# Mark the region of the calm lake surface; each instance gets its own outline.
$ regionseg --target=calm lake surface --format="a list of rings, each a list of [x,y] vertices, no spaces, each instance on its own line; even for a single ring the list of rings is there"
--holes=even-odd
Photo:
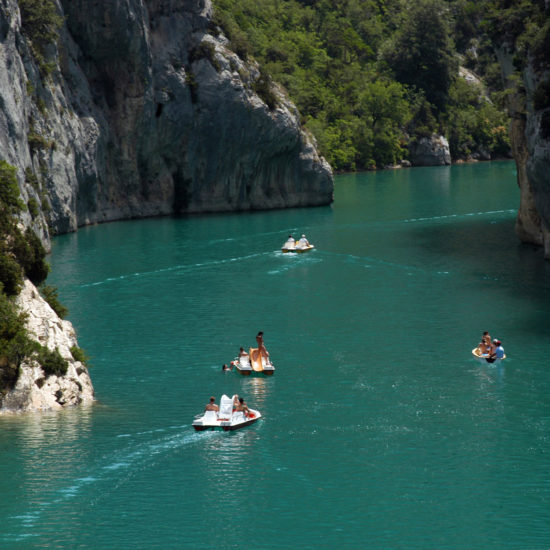
[[[0,548],[161,549],[467,549],[550,549],[550,263],[542,260],[542,251],[518,243],[513,230],[519,198],[512,161],[483,164],[338,176],[333,207],[116,223],[88,228],[54,239],[50,284],[56,285],[91,361],[97,403],[91,407],[50,414],[0,419]],[[265,416],[257,424],[236,432],[194,432],[191,423],[212,394],[219,400],[222,393],[241,395]],[[274,377],[248,379],[220,370],[243,347],[253,346],[258,329],[264,331],[266,344],[277,370]],[[508,358],[501,367],[476,364],[471,354],[484,329],[502,340]],[[278,251],[289,233],[306,233],[317,249],[295,257]]]

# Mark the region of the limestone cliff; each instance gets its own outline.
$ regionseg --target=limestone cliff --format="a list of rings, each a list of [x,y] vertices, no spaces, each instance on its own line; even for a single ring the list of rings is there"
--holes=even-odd
[[[72,324],[68,321],[60,319],[38,292],[32,283],[27,280],[17,300],[20,309],[27,314],[27,325],[30,337],[52,350],[57,349],[63,358],[69,362],[66,376],[46,375],[40,366],[35,363],[23,363],[15,387],[0,397],[0,414],[19,412],[54,410],[82,403],[91,403],[94,398],[94,391],[86,365],[74,359],[70,349],[77,344],[76,337]]]
[[[528,97],[533,95],[522,88],[518,89],[512,77],[516,72],[512,62],[513,53],[506,47],[496,50],[504,78],[511,91],[508,96],[508,106],[511,117],[510,136],[513,154],[517,168],[517,179],[520,190],[520,202],[516,224],[516,233],[522,242],[545,245],[545,256],[549,257],[546,249],[550,244],[546,236],[545,224],[538,211],[544,200],[544,181],[538,181],[538,186],[533,184],[539,179],[533,180],[531,167],[541,162],[537,150],[537,142],[540,138],[536,129],[536,118],[532,103]],[[526,83],[532,86],[532,80],[528,79]]]
[[[333,181],[330,167],[317,153],[313,139],[301,129],[299,114],[280,88],[268,84],[254,61],[245,62],[229,49],[227,39],[213,23],[210,0],[54,0],[64,19],[57,45],[50,44],[45,54],[54,71],[45,74],[25,33],[17,0],[0,1],[0,157],[18,167],[24,198],[39,205],[41,212],[25,220],[46,238],[45,218],[52,233],[68,232],[89,223],[156,215],[273,208],[327,204],[332,201]]]
[[[508,92],[508,104],[512,120],[510,133],[513,151],[517,166],[518,182],[521,192],[521,199],[516,226],[516,232],[522,241],[544,246],[545,259],[550,259],[550,50],[550,35],[549,2],[500,6],[507,9],[492,13],[490,19],[493,40]]]

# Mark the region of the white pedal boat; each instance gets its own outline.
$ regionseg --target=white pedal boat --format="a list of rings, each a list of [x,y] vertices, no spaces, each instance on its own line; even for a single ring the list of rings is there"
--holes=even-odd
[[[490,359],[488,354],[483,354],[478,347],[477,347],[472,350],[473,355],[480,363],[485,364],[498,365],[506,358],[506,354],[504,354],[503,358],[499,359]]]
[[[314,245],[310,244],[304,245],[300,245],[299,242],[293,243],[291,241],[287,241],[281,249],[283,253],[302,253],[307,252],[315,248]]]
[[[234,396],[230,398],[225,394],[221,396],[219,411],[205,411],[201,414],[196,416],[192,425],[196,431],[213,430],[218,430],[231,431],[239,429],[252,424],[262,417],[259,411],[249,408],[249,414],[247,417],[242,411],[233,411]]]
[[[245,376],[256,375],[264,375],[268,376],[274,374],[275,368],[270,359],[260,355],[257,348],[249,348],[249,356],[241,356],[236,358],[231,363],[236,370],[236,371]]]

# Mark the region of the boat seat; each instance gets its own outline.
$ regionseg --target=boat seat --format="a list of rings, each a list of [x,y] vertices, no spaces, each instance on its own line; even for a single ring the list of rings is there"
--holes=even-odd
[[[219,417],[230,420],[232,416],[233,406],[233,398],[227,397],[229,396],[223,395],[220,401]]]
[[[209,410],[204,412],[206,413],[203,416],[203,422],[216,422],[218,419],[218,415],[217,411],[213,411]]]

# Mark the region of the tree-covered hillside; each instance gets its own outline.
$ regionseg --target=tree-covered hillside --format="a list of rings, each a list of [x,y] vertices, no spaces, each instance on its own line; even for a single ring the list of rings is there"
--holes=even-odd
[[[215,0],[215,22],[224,30],[236,52],[242,57],[253,56],[261,65],[265,73],[284,86],[302,114],[304,124],[316,137],[322,153],[337,171],[382,167],[408,157],[407,148],[414,139],[440,132],[448,137],[453,158],[465,158],[476,153],[483,157],[503,155],[510,149],[506,133],[507,119],[500,100],[499,70],[487,37],[483,32],[484,6],[478,2],[462,0],[285,0]],[[468,73],[469,79],[459,78],[459,65],[467,68],[482,79],[478,80]]]

